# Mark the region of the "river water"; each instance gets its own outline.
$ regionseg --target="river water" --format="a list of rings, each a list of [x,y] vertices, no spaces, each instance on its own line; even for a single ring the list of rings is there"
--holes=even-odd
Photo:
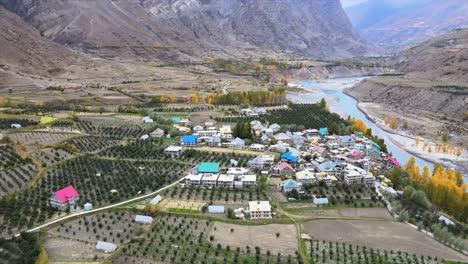
[[[349,88],[368,77],[352,77],[348,78],[327,79],[317,80],[311,80],[301,81],[299,84],[303,85],[306,89],[313,91],[313,93],[299,93],[287,95],[291,101],[298,103],[314,103],[319,101],[323,98],[325,98],[332,111],[338,113],[344,118],[351,116],[357,119],[361,119],[366,123],[368,127],[372,129],[374,135],[384,139],[389,152],[403,165],[405,164],[412,155],[392,142],[387,132],[381,129],[364,114],[357,106],[357,100],[350,96],[346,95],[343,91],[345,88]],[[426,165],[428,165],[432,171],[433,167],[433,163],[427,161],[416,157],[416,162],[421,169]],[[329,88],[331,83],[334,88]]]

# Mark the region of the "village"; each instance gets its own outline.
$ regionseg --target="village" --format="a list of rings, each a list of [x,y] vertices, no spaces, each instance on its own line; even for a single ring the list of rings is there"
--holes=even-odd
[[[13,234],[23,228],[45,222],[46,226],[36,230],[48,230],[44,240],[50,259],[56,261],[69,260],[68,254],[80,250],[84,255],[73,260],[103,261],[111,257],[117,263],[151,263],[155,261],[185,263],[192,253],[199,259],[204,258],[203,251],[217,259],[221,251],[228,263],[236,263],[236,258],[248,259],[251,253],[264,263],[274,259],[275,263],[320,263],[323,257],[320,252],[334,248],[335,244],[317,242],[337,240],[321,231],[330,229],[323,220],[335,222],[335,228],[352,230],[356,232],[369,232],[378,222],[390,244],[384,244],[379,240],[369,240],[373,248],[386,250],[395,249],[413,252],[427,263],[437,263],[446,256],[457,258],[455,253],[444,253],[445,248],[410,226],[402,223],[398,214],[392,207],[404,194],[401,188],[396,188],[389,177],[389,171],[403,166],[385,150],[383,145],[359,130],[346,134],[337,134],[333,126],[302,127],[270,121],[273,111],[319,111],[320,115],[329,115],[313,105],[237,109],[225,111],[213,118],[207,114],[163,113],[148,115],[115,115],[103,116],[87,113],[68,119],[56,119],[41,126],[41,120],[13,119],[5,125],[6,144],[1,146],[8,160],[3,180],[15,188],[9,190],[2,182],[0,191],[26,201],[24,212],[36,202],[41,205],[37,219],[4,222],[4,234]],[[42,191],[26,195],[16,192],[33,181],[39,166],[45,171],[36,188]],[[430,250],[422,250],[399,241],[399,232],[420,240],[429,245]],[[40,151],[24,159],[15,154],[14,144],[30,147],[40,147]],[[370,258],[359,242],[352,251],[335,249],[341,257],[359,252]],[[381,251],[378,257],[403,260],[414,257]],[[454,227],[460,224],[441,214],[439,222]],[[15,212],[8,211],[11,219],[22,218]],[[350,234],[343,242],[355,246]],[[14,173],[21,174],[21,183],[13,180]],[[304,255],[315,253],[307,261]],[[151,243],[158,240],[159,249]]]

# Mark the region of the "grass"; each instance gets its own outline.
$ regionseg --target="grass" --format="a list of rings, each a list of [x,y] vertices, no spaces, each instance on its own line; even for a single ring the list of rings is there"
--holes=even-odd
[[[57,120],[58,120],[58,118],[47,116],[42,116],[40,119],[40,124],[48,124],[53,122]]]
[[[191,214],[200,214],[201,212],[201,211],[193,209],[179,208],[167,208],[168,212],[174,213]]]
[[[48,262],[48,253],[46,249],[42,246],[41,249],[41,251],[39,255],[37,261],[36,259],[36,264],[47,264]]]

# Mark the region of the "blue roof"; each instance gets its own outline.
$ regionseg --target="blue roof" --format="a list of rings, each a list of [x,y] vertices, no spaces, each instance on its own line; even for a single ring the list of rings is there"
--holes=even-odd
[[[183,143],[197,143],[198,139],[199,138],[195,135],[184,135],[183,138]]]
[[[218,173],[220,169],[220,165],[221,164],[217,163],[204,162],[200,164],[197,169],[197,172],[202,173]]]
[[[297,161],[297,157],[294,156],[290,153],[292,152],[288,152],[281,155],[282,160],[283,159],[286,159],[294,163],[298,162]]]
[[[354,137],[347,135],[343,136],[340,137],[342,142],[345,142],[350,143],[355,141]]]
[[[338,162],[331,162],[330,161],[322,163],[317,166],[320,171],[325,171],[330,169],[334,169],[337,165],[341,164],[341,163],[337,161]]]
[[[291,179],[289,179],[282,182],[283,189],[284,188],[288,189],[291,188],[298,188],[298,182],[295,181]]]
[[[328,133],[328,128],[320,128],[319,132],[320,132],[321,135],[327,135]]]
[[[370,143],[379,149],[381,149],[380,145],[379,145],[375,142],[371,140],[370,139]]]

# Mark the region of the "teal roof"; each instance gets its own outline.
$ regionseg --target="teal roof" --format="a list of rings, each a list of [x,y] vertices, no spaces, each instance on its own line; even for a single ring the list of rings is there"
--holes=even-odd
[[[283,188],[287,189],[294,188],[298,188],[298,182],[295,181],[291,179],[289,179],[282,182],[282,184]]]
[[[218,163],[214,163],[204,162],[199,165],[197,169],[197,172],[202,173],[218,173],[220,169],[220,164]]]
[[[320,132],[321,135],[327,135],[328,133],[328,128],[320,128],[319,132]]]
[[[179,123],[181,119],[180,117],[173,117],[171,118],[172,122],[177,123]]]

